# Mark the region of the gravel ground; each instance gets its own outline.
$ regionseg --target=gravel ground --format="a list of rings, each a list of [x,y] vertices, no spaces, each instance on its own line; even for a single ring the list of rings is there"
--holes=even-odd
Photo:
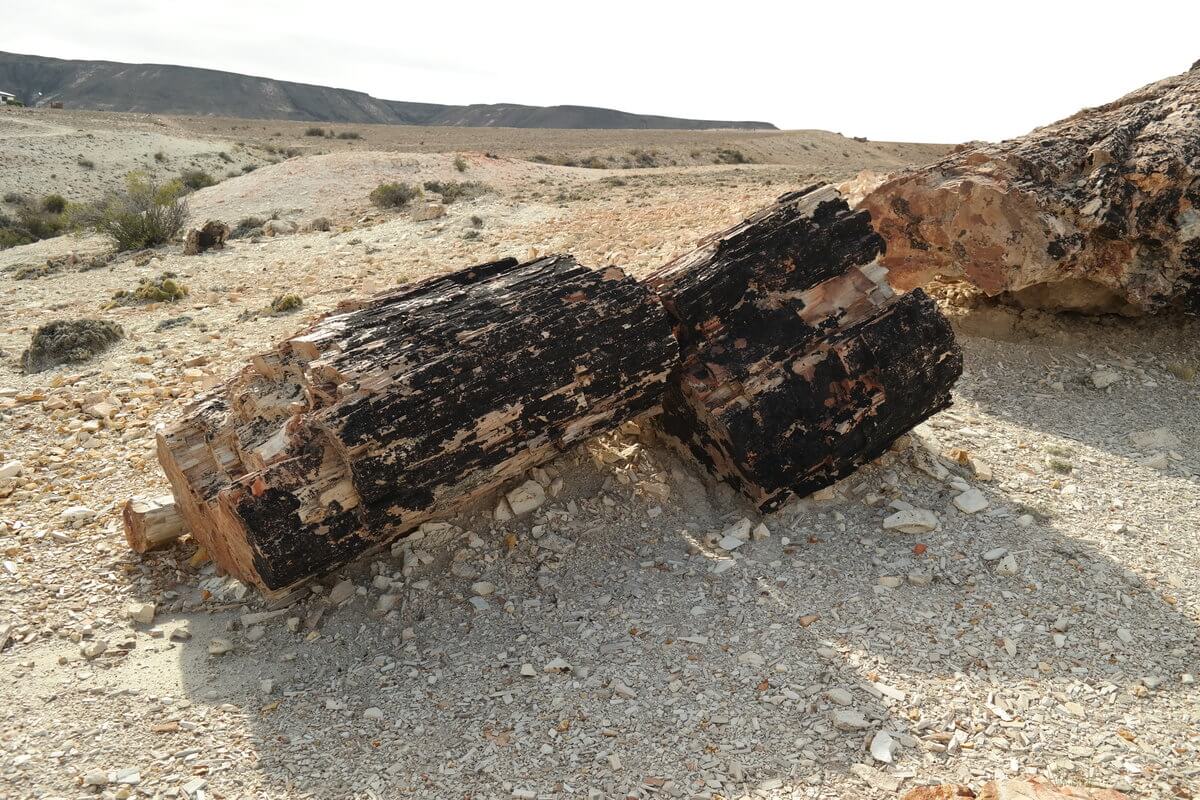
[[[197,562],[190,542],[140,560],[127,551],[120,533],[119,505],[132,495],[166,488],[152,453],[152,431],[195,393],[338,299],[527,247],[576,250],[585,264],[613,260],[642,271],[789,188],[785,176],[757,170],[643,175],[615,187],[555,167],[533,186],[475,168],[502,189],[427,222],[345,206],[348,229],[234,242],[225,251],[188,258],[167,247],[146,264],[119,258],[104,269],[20,281],[0,272],[0,471],[0,538],[0,797],[814,797],[889,797],[919,784],[1037,773],[1063,783],[1117,787],[1135,797],[1189,797],[1200,789],[1200,539],[1200,405],[1186,368],[1200,365],[1200,323],[1176,317],[1142,321],[1050,317],[983,304],[952,309],[968,361],[953,405],[840,486],[759,520],[723,487],[707,485],[644,430],[629,429],[566,454],[540,475],[553,496],[533,514],[498,524],[485,507],[427,530],[420,541],[364,560],[275,610]],[[124,325],[128,338],[86,365],[24,377],[13,366],[34,327],[58,316],[98,315]],[[182,303],[100,309],[113,292],[159,270],[176,271],[193,291]],[[0,253],[0,268],[98,243],[58,240]],[[910,508],[932,511],[936,528],[904,534],[884,520]],[[283,289],[303,294],[306,307],[291,317],[257,313]],[[731,552],[715,543],[745,517],[756,532]],[[304,177],[291,174],[274,189],[281,204]],[[483,240],[464,239],[472,215],[485,217]],[[440,156],[411,156],[433,174],[445,167]],[[103,399],[118,408],[107,420],[86,411]]]

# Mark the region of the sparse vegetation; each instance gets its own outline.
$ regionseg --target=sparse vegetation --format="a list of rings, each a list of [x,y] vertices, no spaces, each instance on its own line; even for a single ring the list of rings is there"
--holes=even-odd
[[[229,236],[230,239],[244,238],[250,236],[262,234],[262,226],[266,223],[262,218],[254,216],[249,216],[241,219],[234,227]]]
[[[402,208],[406,206],[413,200],[421,195],[421,190],[409,184],[401,182],[391,182],[380,185],[370,193],[369,198],[372,203],[381,208]]]
[[[440,195],[444,203],[450,204],[460,200],[469,200],[495,191],[492,187],[477,181],[427,181],[423,184],[425,190]]]
[[[292,293],[288,293],[277,296],[273,299],[270,305],[270,311],[274,314],[284,314],[302,307],[303,302],[299,295]]]
[[[93,160],[80,156],[77,160],[77,165],[85,169],[94,169],[95,165]]]
[[[156,162],[160,163],[165,162],[166,158],[165,153],[160,150],[155,152],[153,157]]]
[[[456,155],[453,162],[454,169],[459,172],[465,172],[468,168],[467,162],[462,155]]]
[[[742,164],[753,163],[752,160],[739,150],[725,148],[721,148],[716,151],[714,159],[714,163],[721,164]]]
[[[164,272],[157,278],[142,278],[137,287],[131,290],[120,290],[114,294],[113,298],[116,304],[131,304],[157,302],[175,302],[188,295],[189,291],[187,286],[178,282],[174,273],[170,272]]]
[[[337,134],[336,138],[340,140],[358,140],[362,138],[358,132],[352,131],[344,131]]]
[[[3,196],[3,202],[16,205],[20,205],[25,203],[25,196],[16,192],[6,192]]]
[[[478,240],[481,236],[481,231],[472,229],[474,230],[469,230],[464,233],[461,238],[464,240]]]
[[[243,166],[241,170],[242,174],[248,174],[252,172],[257,169],[257,165],[253,164],[248,164]]]
[[[218,157],[225,163],[233,163],[233,158],[223,151],[218,153]]]
[[[474,227],[479,228],[483,227],[484,220],[481,216],[477,215],[472,215],[470,218],[470,222]]]
[[[190,169],[182,172],[180,180],[184,187],[193,191],[215,185],[218,182],[208,173],[199,169]]]
[[[41,211],[52,214],[61,214],[66,210],[67,202],[63,195],[56,194],[49,194],[43,197],[41,203]]]
[[[186,201],[181,197],[184,192],[183,184],[176,180],[162,185],[141,173],[132,173],[127,177],[124,191],[110,194],[100,201],[71,209],[69,214],[72,224],[80,229],[93,231],[111,237],[120,251],[144,249],[164,244],[177,235],[185,223],[188,211]]]
[[[66,207],[66,201],[59,195],[48,195],[36,206],[25,198],[18,196],[19,202],[15,218],[0,213],[0,249],[17,246],[61,235],[67,229],[67,220],[63,212]]]
[[[84,362],[108,348],[123,337],[124,333],[120,326],[105,320],[89,319],[56,320],[40,327],[33,336],[29,347],[21,356],[22,369],[27,373],[39,372],[60,364]]]
[[[1189,383],[1195,380],[1197,373],[1197,367],[1193,365],[1180,362],[1171,362],[1166,365],[1167,371],[1182,382]]]
[[[320,127],[310,127],[305,130],[304,135],[310,137],[323,137],[325,134],[325,130]]]

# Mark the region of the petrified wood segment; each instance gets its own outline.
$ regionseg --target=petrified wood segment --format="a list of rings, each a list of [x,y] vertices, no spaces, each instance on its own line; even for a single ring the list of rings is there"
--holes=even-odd
[[[950,389],[961,373],[962,359],[949,324],[921,290],[897,298],[885,281],[886,271],[873,260],[883,247],[865,212],[853,212],[831,186],[785,196],[777,204],[657,272],[651,279],[688,340],[683,363],[670,375],[660,427],[714,475],[730,483],[765,511],[778,506],[793,493],[804,495],[831,484],[882,453],[901,434],[950,403]]]
[[[135,497],[128,500],[123,509],[123,522],[126,539],[132,550],[138,553],[142,553],[168,546],[188,531],[187,522],[180,513],[171,494],[151,498]]]
[[[615,268],[595,272],[562,255],[521,264],[508,260],[471,268],[377,297],[325,317],[310,329],[256,359],[222,390],[194,405],[180,422],[159,436],[159,455],[194,534],[222,568],[268,591],[280,590],[338,565],[436,515],[448,514],[580,440],[659,405],[664,380],[678,353],[667,316],[650,292]]]
[[[860,206],[868,210],[888,244],[884,260],[894,286],[909,288],[939,277],[971,281],[990,295],[1008,293],[1027,305],[1056,309],[1145,313],[1172,306],[1200,314],[1200,62],[1188,72],[1147,86],[1111,103],[1084,111],[1013,140],[965,147],[933,165],[900,174],[869,193]]]

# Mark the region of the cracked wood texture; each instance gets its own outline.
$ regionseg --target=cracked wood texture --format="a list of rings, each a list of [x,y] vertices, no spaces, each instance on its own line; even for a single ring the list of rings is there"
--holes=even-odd
[[[949,324],[921,289],[899,297],[888,287],[885,270],[876,261],[884,246],[865,212],[853,211],[835,189],[825,186],[781,197],[781,201],[661,269],[648,279],[670,312],[685,344],[683,362],[670,375],[659,423],[663,431],[718,478],[729,483],[764,511],[775,509],[794,494],[803,496],[833,483],[884,452],[897,437],[951,403],[950,389],[962,372],[962,357]]]
[[[678,349],[666,314],[651,292],[614,267],[594,272],[566,256],[554,256],[520,264],[511,259],[466,269],[343,307],[252,362],[223,388],[197,402],[158,439],[158,451],[180,509],[195,536],[224,570],[268,593],[281,592],[399,536],[432,517],[448,515],[576,443],[658,406],[668,369],[677,362]]]
[[[892,177],[867,195],[859,207],[868,210],[888,246],[883,262],[894,286],[907,289],[940,277],[969,281],[990,295],[1008,294],[1025,305],[1053,309],[1140,314],[1174,307],[1200,314],[1200,65],[1198,61],[1189,72],[1154,83],[1108,104],[1089,109],[1015,139],[995,144],[972,144],[931,165]]]

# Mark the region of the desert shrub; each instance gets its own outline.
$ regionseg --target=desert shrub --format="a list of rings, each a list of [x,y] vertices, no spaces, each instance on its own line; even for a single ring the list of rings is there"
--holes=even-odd
[[[42,211],[53,214],[62,214],[65,210],[67,206],[67,202],[63,196],[59,194],[48,194],[43,197],[41,201],[41,207]]]
[[[607,169],[608,165],[604,160],[597,156],[592,156],[582,161],[580,165],[587,168],[596,169]]]
[[[714,159],[714,163],[723,164],[743,164],[752,163],[752,160],[739,150],[725,148],[717,149]]]
[[[230,239],[243,238],[249,236],[261,234],[265,220],[256,216],[250,216],[240,219],[229,235]]]
[[[174,273],[164,272],[157,278],[142,278],[139,282],[138,286],[131,290],[120,290],[114,294],[114,301],[119,304],[129,304],[159,302],[175,302],[190,294],[187,286],[178,282]]]
[[[481,236],[481,231],[474,229],[466,231],[461,238],[464,240],[478,240]]]
[[[242,174],[248,174],[252,172],[257,169],[257,165],[253,164],[248,164],[243,166],[241,170]]]
[[[232,163],[233,158],[229,156],[226,152],[222,151],[218,153],[218,157],[225,163]]]
[[[465,199],[474,199],[495,190],[488,185],[477,181],[466,181],[462,182],[454,181],[426,181],[423,185],[425,190],[441,195],[443,202],[448,204]]]
[[[186,201],[181,197],[184,191],[182,183],[178,181],[160,184],[141,173],[132,173],[127,177],[125,191],[110,194],[98,202],[72,208],[71,221],[78,228],[106,235],[114,239],[119,250],[136,250],[165,244],[178,234],[185,223],[188,211]]]
[[[310,127],[305,130],[304,135],[311,137],[323,137],[325,134],[325,130],[320,127]]]
[[[456,155],[453,161],[454,168],[459,172],[465,172],[468,168],[467,161],[460,155]]]
[[[400,182],[383,183],[370,193],[369,198],[372,203],[381,208],[402,208],[406,206],[414,199],[421,195],[421,190],[409,184]]]
[[[362,138],[358,132],[352,131],[345,131],[337,134],[336,138],[342,140],[358,140]]]
[[[205,171],[198,169],[192,169],[181,172],[180,182],[188,189],[193,191],[215,185],[217,181]]]
[[[270,304],[270,312],[276,314],[283,314],[301,308],[303,304],[302,299],[296,294],[292,293],[288,293],[275,297]]]
[[[619,187],[627,185],[627,181],[621,178],[614,176],[602,178],[601,183],[608,186]]]
[[[77,160],[77,165],[83,168],[88,169],[92,169],[96,166],[93,161],[87,158],[80,156]]]
[[[40,206],[36,207],[23,199],[18,207],[15,218],[0,214],[0,249],[17,246],[61,235],[67,229],[67,220],[63,213],[46,210]]]
[[[16,205],[20,205],[25,203],[25,196],[17,192],[6,192],[3,196],[3,202]]]
[[[39,372],[59,364],[84,362],[107,349],[125,335],[121,327],[109,321],[93,319],[78,319],[74,320],[58,320],[39,327],[33,336],[29,347],[21,356],[22,369],[27,373]]]
[[[473,215],[470,217],[470,221],[473,226],[477,228],[481,228],[484,224],[484,220],[481,216],[477,215]]]
[[[326,232],[332,230],[332,225],[329,219],[325,217],[318,217],[311,220],[306,227],[311,231],[315,231]]]
[[[164,152],[160,150],[154,153],[154,161],[161,163],[166,161],[166,157]]]

